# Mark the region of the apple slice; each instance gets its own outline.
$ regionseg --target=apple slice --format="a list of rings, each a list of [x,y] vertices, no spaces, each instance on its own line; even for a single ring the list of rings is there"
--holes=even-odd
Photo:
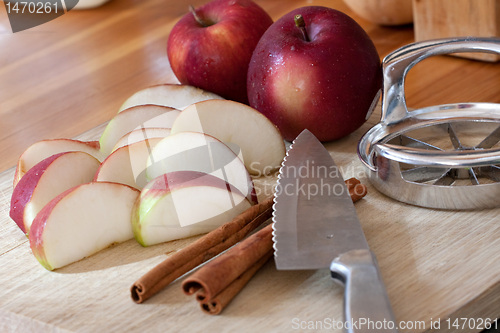
[[[53,199],[42,209],[33,222],[29,236],[30,244],[33,254],[46,269],[52,270],[80,260],[114,244],[133,238],[131,223],[131,214],[134,203],[138,196],[139,191],[128,186],[115,183],[97,182],[76,186],[64,192]]]
[[[99,141],[102,154],[109,155],[118,141],[126,134],[136,129],[141,128],[159,127],[164,128],[171,128],[173,122],[180,113],[180,111],[173,108],[163,106],[151,105],[142,105],[129,108],[113,117],[104,130]]]
[[[210,92],[190,85],[168,84],[162,84],[146,88],[135,93],[126,100],[120,108],[119,112],[134,106],[149,104],[166,106],[178,109],[182,109],[191,104],[201,101],[211,99],[222,99],[222,97]]]
[[[171,134],[189,131],[205,133],[213,136],[233,148],[236,147],[241,149],[243,160],[250,174],[255,175],[263,175],[268,174],[279,167],[285,155],[285,148],[284,141],[277,127],[258,111],[244,104],[228,100],[207,100],[189,106],[181,112],[173,124]]]
[[[119,148],[110,154],[102,163],[95,175],[94,181],[100,181],[115,182],[131,186],[140,190],[147,184],[146,175],[146,163],[150,154],[154,148],[163,138],[151,138],[124,146]]]
[[[211,175],[193,171],[178,171],[159,176],[145,186],[135,204],[132,219],[132,224],[135,238],[141,245],[146,246],[188,237],[208,232],[229,221],[252,205],[242,193],[226,182],[217,177]]]
[[[33,220],[41,209],[51,200],[61,193],[75,186],[92,181],[94,175],[100,164],[98,160],[89,154],[82,152],[65,152],[48,157],[31,168],[18,183],[13,192],[11,200],[10,216],[23,231],[28,234]]]
[[[241,159],[225,144],[213,137],[206,134],[194,132],[181,132],[167,137],[161,140],[152,150],[147,162],[146,178],[151,180],[166,173],[170,173],[176,171],[195,171],[210,174],[219,178],[229,183],[241,192],[253,203],[257,202],[254,188],[252,180]]]
[[[45,159],[53,155],[64,152],[77,151],[88,153],[100,161],[102,161],[105,156],[99,151],[99,143],[95,141],[86,142],[77,140],[67,139],[52,139],[50,140],[43,140],[35,143],[26,149],[20,157],[17,164],[14,179],[14,187],[28,170],[29,170],[35,165]]]
[[[128,145],[145,140],[155,138],[164,138],[170,135],[171,129],[169,128],[140,128],[132,131],[126,134],[121,138],[118,141],[115,145],[112,151],[114,151],[124,146]]]

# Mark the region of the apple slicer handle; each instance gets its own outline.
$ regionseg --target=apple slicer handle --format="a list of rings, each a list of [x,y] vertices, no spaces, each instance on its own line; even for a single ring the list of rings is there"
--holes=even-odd
[[[391,333],[398,332],[397,327],[398,325],[394,318],[391,307],[384,284],[381,278],[375,256],[370,250],[366,249],[360,250],[352,250],[340,256],[333,261],[330,267],[332,277],[339,280],[344,283],[345,288],[344,297],[344,313],[345,331],[349,333],[361,333],[378,332]]]
[[[405,78],[409,70],[419,62],[431,56],[455,53],[476,52],[500,53],[500,38],[475,38],[470,37],[466,38],[440,39],[414,43],[403,47],[387,55],[382,62],[383,69],[384,85],[382,97],[382,113],[381,122],[388,124],[396,123],[406,117],[409,111],[406,104],[404,88]]]

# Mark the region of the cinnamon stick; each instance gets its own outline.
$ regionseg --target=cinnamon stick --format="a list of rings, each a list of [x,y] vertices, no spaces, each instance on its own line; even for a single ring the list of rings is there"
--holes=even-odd
[[[247,270],[242,274],[228,286],[218,294],[210,298],[204,298],[203,300],[199,300],[202,311],[208,314],[215,315],[219,314],[233,299],[255,274],[273,255],[273,251],[270,251],[261,258]]]
[[[349,190],[355,186],[356,185],[361,183],[357,178],[353,177],[345,181],[346,185]]]
[[[236,245],[222,255],[206,264],[195,272],[182,283],[182,288],[185,294],[190,295],[200,291],[196,296],[197,300],[202,302],[211,299],[222,291],[258,261],[272,250],[273,243],[272,236],[272,225],[267,226]]]
[[[214,259],[199,269],[183,281],[182,288],[185,294],[190,295],[196,294],[196,298],[200,303],[202,310],[206,313],[214,315],[219,314],[224,308],[239,292],[251,278],[270,257],[273,252],[272,229],[272,225],[268,225],[239,243],[230,249],[225,253]],[[366,187],[353,177],[345,182],[354,203],[366,195],[367,191]]]
[[[249,281],[256,273],[273,255],[273,251],[271,250],[261,258],[247,270],[231,283],[224,289],[219,293],[211,298],[203,297],[202,296],[203,300],[198,299],[201,308],[205,313],[215,315],[220,313]],[[198,296],[200,293],[198,291]]]
[[[361,184],[355,184],[350,190],[349,188],[349,193],[354,203],[364,197],[367,193],[367,189],[365,185]]]
[[[272,216],[273,196],[260,203],[255,205],[236,217],[230,222],[223,225],[200,238],[195,242],[175,253],[159,264],[135,282],[131,288],[131,297],[137,303],[142,303],[172,282],[189,271],[224,251],[243,239],[251,232]]]

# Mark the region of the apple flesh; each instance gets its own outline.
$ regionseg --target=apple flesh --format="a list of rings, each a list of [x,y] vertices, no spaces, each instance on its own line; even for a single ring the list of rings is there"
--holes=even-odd
[[[10,216],[21,229],[24,233],[28,234],[32,223],[39,211],[51,200],[61,193],[75,186],[92,181],[94,175],[100,163],[97,159],[86,153],[82,152],[65,152],[48,157],[31,168],[18,183],[13,192],[11,200]]]
[[[138,142],[150,139],[159,138],[164,138],[170,135],[171,129],[169,128],[139,128],[141,129],[136,129],[126,134],[121,138],[118,141],[115,145],[112,151],[114,151],[122,147]]]
[[[134,106],[150,104],[171,107],[177,109],[182,109],[191,104],[201,101],[211,99],[220,99],[223,98],[211,92],[189,85],[166,84],[162,84],[149,87],[136,92],[126,100],[120,108],[119,112]]]
[[[242,159],[249,173],[253,175],[261,175],[268,174],[279,167],[285,155],[285,146],[283,138],[276,126],[258,111],[244,104],[227,100],[209,100],[193,104],[184,109],[175,121],[172,127],[171,134],[190,131],[208,134],[225,143],[238,154],[241,154]]]
[[[202,133],[190,132],[181,132],[163,139],[151,150],[151,153],[147,159],[147,168],[146,173],[147,179],[152,180],[164,174],[179,171],[195,171],[213,175],[227,182],[233,186],[246,196],[251,202],[257,203],[256,196],[252,180],[241,159],[225,144],[213,137]]]
[[[94,181],[100,181],[115,182],[127,185],[141,190],[147,183],[146,176],[146,163],[150,154],[154,148],[163,138],[152,138],[130,144],[117,149],[110,154],[102,163],[95,174]]]
[[[83,141],[68,139],[53,139],[51,140],[43,140],[35,143],[25,150],[18,160],[13,183],[14,188],[27,171],[28,171],[35,165],[45,159],[53,155],[64,152],[79,151],[89,154],[101,162],[106,156],[99,151],[99,143],[96,141],[87,142]]]
[[[248,101],[247,96],[246,81],[248,66],[253,51],[259,40],[268,27],[273,23],[272,19],[264,10],[251,0],[214,0],[198,8],[194,9],[179,20],[170,32],[167,45],[167,52],[171,67],[179,82],[201,88],[210,91],[225,98],[245,103]]]
[[[248,76],[248,95],[250,105],[261,112],[277,125],[285,139],[291,141],[304,129],[308,129],[323,142],[338,139],[351,133],[362,125],[378,100],[378,95],[382,85],[382,76],[379,56],[373,43],[364,30],[351,18],[342,12],[329,8],[317,6],[310,6],[296,9],[280,18],[265,32],[254,51],[249,67]],[[297,15],[301,15],[303,20],[294,21]]]
[[[236,216],[251,206],[250,201],[239,191],[219,178],[211,175],[192,171],[177,171],[160,176],[152,181],[144,188],[135,204],[132,219],[132,224],[135,238],[141,245],[146,246],[206,233],[231,220]]]
[[[126,134],[136,129],[141,128],[157,127],[166,128],[171,128],[173,122],[180,113],[179,110],[169,107],[153,105],[142,105],[129,108],[119,113],[113,117],[104,130],[99,140],[101,152],[105,155],[109,155],[118,141]]]
[[[131,223],[132,208],[138,196],[139,191],[128,186],[120,184],[103,182],[101,183],[88,183],[74,187],[64,192],[53,199],[42,209],[33,222],[29,236],[30,246],[35,257],[47,270],[52,270],[80,260],[112,245],[133,238]]]

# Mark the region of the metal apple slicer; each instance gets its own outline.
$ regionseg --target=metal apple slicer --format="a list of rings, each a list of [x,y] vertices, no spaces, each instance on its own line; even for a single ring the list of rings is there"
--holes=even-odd
[[[383,89],[381,121],[367,132],[361,139],[358,146],[358,155],[368,170],[370,181],[378,190],[390,197],[403,202],[428,208],[461,210],[500,207],[500,104],[492,103],[464,103],[440,105],[409,111],[406,104],[404,90],[405,77],[410,69],[423,59],[436,55],[464,52],[485,52],[500,53],[500,38],[462,38],[460,39],[445,39],[414,43],[401,48],[385,57],[383,63],[384,85]]]

